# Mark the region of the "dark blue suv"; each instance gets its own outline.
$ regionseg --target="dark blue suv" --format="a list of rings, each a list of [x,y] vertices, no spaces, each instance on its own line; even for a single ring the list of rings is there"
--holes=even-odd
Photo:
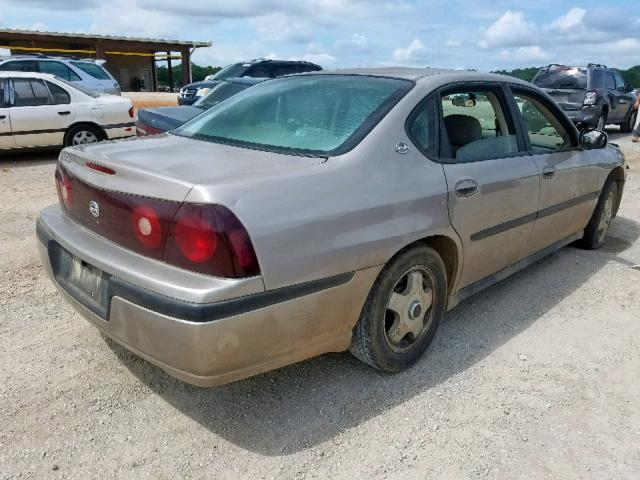
[[[196,102],[199,98],[206,96],[213,87],[222,80],[241,77],[268,78],[274,78],[292,74],[323,70],[320,66],[307,61],[292,61],[259,59],[255,59],[248,62],[232,64],[224,68],[215,74],[207,78],[203,81],[191,83],[183,87],[180,91],[178,99],[179,105],[191,105]]]

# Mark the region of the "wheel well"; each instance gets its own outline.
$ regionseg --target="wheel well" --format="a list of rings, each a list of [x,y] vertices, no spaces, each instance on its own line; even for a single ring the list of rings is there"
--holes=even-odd
[[[73,128],[79,126],[90,126],[98,130],[102,137],[100,140],[108,139],[106,133],[102,128],[101,126],[93,122],[84,121],[80,122],[77,122],[70,125],[67,129],[65,133],[65,141],[68,134],[68,132]]]
[[[458,267],[459,257],[457,245],[451,238],[443,235],[435,235],[420,239],[406,246],[398,252],[394,257],[411,248],[420,244],[428,246],[437,252],[443,261],[445,269],[449,291],[452,289]]]

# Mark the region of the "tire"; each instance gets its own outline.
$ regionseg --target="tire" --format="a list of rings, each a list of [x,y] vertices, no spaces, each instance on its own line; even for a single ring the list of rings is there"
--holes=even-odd
[[[607,235],[611,222],[615,215],[615,209],[618,199],[619,192],[617,183],[612,180],[608,180],[604,187],[592,216],[585,230],[581,245],[587,249],[592,250],[601,248],[606,242]]]
[[[76,145],[96,143],[100,141],[104,138],[104,133],[98,128],[91,125],[83,124],[70,127],[67,131],[64,138],[64,146],[67,147]]]
[[[423,354],[433,339],[446,309],[447,293],[447,278],[444,264],[437,252],[427,246],[422,245],[411,248],[400,254],[389,262],[380,273],[369,294],[354,330],[350,351],[354,356],[372,367],[388,372],[400,372],[414,364]]]
[[[629,117],[626,122],[625,122],[620,125],[620,129],[621,133],[630,133],[633,131],[638,112],[639,111],[634,111],[630,113]]]

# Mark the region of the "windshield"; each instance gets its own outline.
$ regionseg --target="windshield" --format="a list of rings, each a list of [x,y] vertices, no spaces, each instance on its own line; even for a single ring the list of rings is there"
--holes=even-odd
[[[533,80],[534,84],[542,88],[553,88],[560,89],[564,88],[571,89],[587,89],[587,70],[583,68],[563,67],[549,67],[539,71]]]
[[[335,154],[351,139],[358,142],[414,84],[408,81],[388,78],[345,75],[309,75],[271,80],[247,89],[177,129],[176,134],[202,140],[276,151],[318,155]]]
[[[102,95],[101,93],[84,87],[80,84],[76,82],[72,83],[57,76],[55,78],[59,81],[70,87],[79,91],[93,98],[97,98]]]
[[[241,84],[230,82],[222,82],[214,87],[209,94],[203,97],[194,103],[193,106],[203,110],[207,110],[230,97],[251,86],[247,84]]]
[[[230,78],[238,77],[242,77],[247,70],[250,66],[250,64],[233,64],[225,67],[221,70],[212,76],[212,80],[222,80]]]
[[[70,63],[94,78],[101,80],[110,80],[109,76],[103,68],[96,64],[90,62],[72,61]]]

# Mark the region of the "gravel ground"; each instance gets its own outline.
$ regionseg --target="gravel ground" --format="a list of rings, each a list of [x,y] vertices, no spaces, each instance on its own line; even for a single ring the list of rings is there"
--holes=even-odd
[[[0,295],[0,479],[19,478],[351,478],[425,478],[640,479],[640,271],[631,268],[640,262],[640,181],[635,172],[640,165],[640,145],[631,145],[628,136],[611,135],[625,147],[631,169],[622,205],[607,247],[595,253],[568,247],[467,301],[448,314],[428,354],[413,369],[399,375],[385,375],[364,366],[347,354],[328,355],[222,387],[205,390],[183,384],[105,339],[64,302],[47,279],[37,257],[34,223],[40,209],[56,200],[52,177],[56,153],[14,155],[0,159]]]

